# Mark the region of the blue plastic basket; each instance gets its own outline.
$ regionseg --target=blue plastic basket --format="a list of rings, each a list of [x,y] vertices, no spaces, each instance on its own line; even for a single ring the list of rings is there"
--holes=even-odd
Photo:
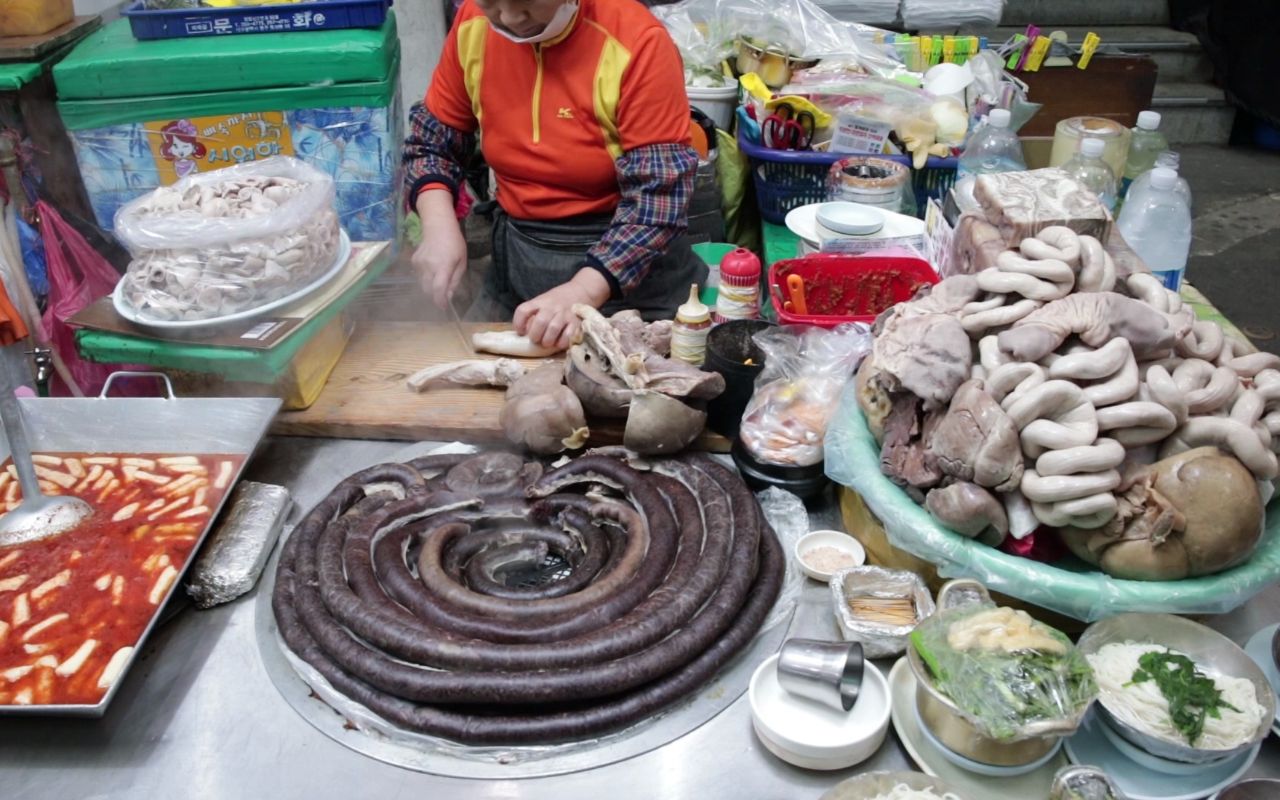
[[[835,162],[850,155],[807,151],[782,151],[751,143],[740,135],[738,139],[740,150],[749,157],[760,214],[765,221],[784,225],[786,213],[799,206],[826,201],[828,173]],[[930,157],[922,170],[912,170],[912,181],[918,216],[923,217],[926,202],[930,197],[941,200],[954,183],[959,159]],[[884,155],[878,157],[911,167],[910,156]]]
[[[122,13],[129,18],[134,38],[146,40],[265,33],[275,33],[360,28],[376,28],[383,25],[394,0],[315,0],[311,2],[251,7],[147,10],[143,0],[138,0]]]

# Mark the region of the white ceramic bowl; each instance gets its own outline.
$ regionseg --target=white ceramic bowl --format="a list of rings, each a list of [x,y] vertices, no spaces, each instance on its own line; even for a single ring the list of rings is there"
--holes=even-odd
[[[834,232],[851,236],[867,236],[881,231],[885,225],[885,214],[876,208],[858,203],[845,201],[834,201],[821,204],[816,211],[816,218],[819,224]]]
[[[804,555],[817,547],[830,546],[853,557],[854,563],[842,566],[840,569],[864,565],[866,557],[865,550],[857,540],[845,533],[833,530],[816,530],[805,535],[796,542],[794,553],[803,572],[811,578],[825,583],[839,570],[823,571],[810,566],[805,560]]]
[[[807,769],[824,770],[844,769],[869,759],[880,747],[888,729],[891,708],[887,680],[875,665],[867,662],[857,703],[850,712],[839,712],[827,706],[788,694],[777,681],[778,654],[774,654],[760,665],[753,674],[748,693],[752,711],[753,726],[763,745],[784,761]]]

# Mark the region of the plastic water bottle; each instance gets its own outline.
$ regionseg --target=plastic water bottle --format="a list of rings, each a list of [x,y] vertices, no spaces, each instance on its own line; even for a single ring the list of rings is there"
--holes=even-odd
[[[1081,141],[1079,152],[1061,168],[1083,186],[1093,191],[1107,208],[1114,211],[1117,197],[1117,184],[1115,174],[1102,158],[1106,145],[1102,139],[1086,138]]]
[[[1130,184],[1141,175],[1153,169],[1159,154],[1168,150],[1169,144],[1165,136],[1157,130],[1162,118],[1158,112],[1147,110],[1139,113],[1136,126],[1131,131],[1131,139],[1122,182],[1120,189],[1123,196]]]
[[[1009,128],[1011,116],[1008,110],[996,108],[990,111],[986,123],[972,133],[960,157],[957,170],[957,179],[984,174],[1025,170],[1026,165],[1021,142],[1016,133]]]
[[[1151,169],[1136,178],[1125,193],[1122,204],[1128,204],[1130,200],[1141,196],[1151,184]],[[1164,151],[1157,156],[1155,167],[1167,168],[1177,172],[1180,166],[1180,158],[1177,152],[1171,151]],[[1189,209],[1194,209],[1189,183],[1179,175],[1177,182],[1176,191],[1183,196]]]
[[[1150,171],[1150,184],[1135,195],[1132,193],[1117,222],[1118,228],[1123,238],[1167,288],[1177,291],[1182,281],[1192,237],[1192,221],[1190,207],[1185,198],[1179,191],[1177,173],[1167,168],[1159,167]]]

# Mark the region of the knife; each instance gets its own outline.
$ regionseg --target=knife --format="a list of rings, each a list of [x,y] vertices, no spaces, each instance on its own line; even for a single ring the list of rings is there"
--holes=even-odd
[[[454,305],[452,297],[447,300],[447,306],[452,322],[453,327],[463,346],[463,351],[474,357],[477,353],[471,339],[466,333],[461,318]]]

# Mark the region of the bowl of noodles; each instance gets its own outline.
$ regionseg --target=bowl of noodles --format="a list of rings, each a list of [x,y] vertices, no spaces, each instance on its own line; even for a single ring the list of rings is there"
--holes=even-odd
[[[1158,759],[1187,764],[1210,764],[1244,753],[1267,735],[1275,715],[1276,697],[1264,673],[1248,655],[1232,641],[1203,625],[1173,615],[1128,613],[1095,623],[1081,636],[1078,646],[1091,666],[1099,691],[1098,704],[1104,723],[1130,743]]]
[[[958,793],[935,777],[915,772],[892,772],[880,771],[862,774],[841,782],[821,796],[820,800],[975,800]]]

